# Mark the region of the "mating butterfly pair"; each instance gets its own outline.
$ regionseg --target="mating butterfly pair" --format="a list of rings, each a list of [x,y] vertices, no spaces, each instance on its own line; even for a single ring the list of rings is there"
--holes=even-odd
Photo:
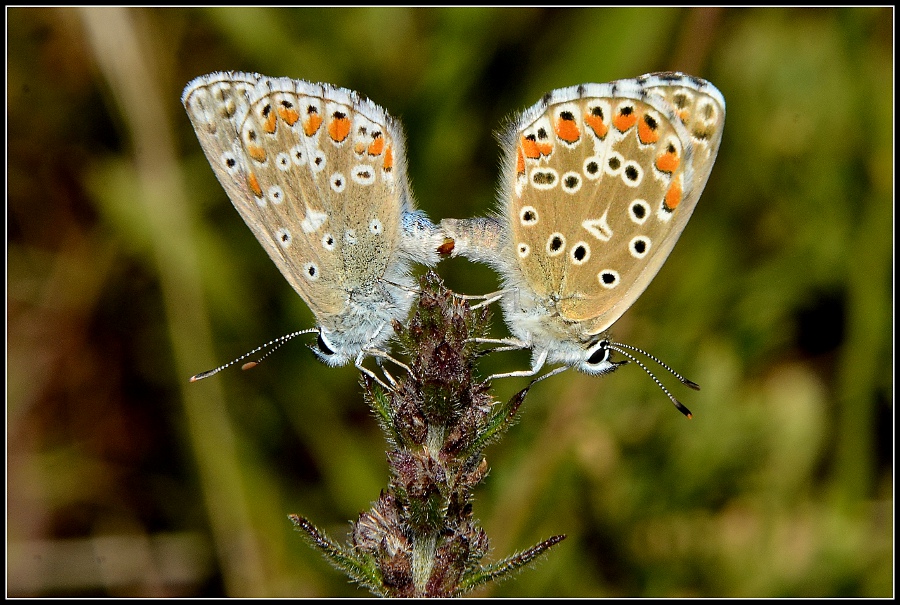
[[[596,375],[616,369],[609,352],[616,351],[639,363],[622,344],[609,341],[602,335],[637,299],[661,267],[692,214],[712,168],[721,139],[725,113],[724,97],[710,82],[678,73],[658,73],[605,84],[588,84],[552,91],[515,119],[502,138],[504,150],[500,205],[493,218],[444,219],[438,227],[415,209],[407,178],[402,129],[383,109],[354,92],[326,84],[240,73],[216,73],[194,79],[181,97],[207,158],[232,202],[279,269],[315,314],[319,327],[294,334],[318,332],[315,354],[332,366],[350,362],[374,377],[361,363],[366,356],[389,357],[383,348],[390,337],[392,320],[406,320],[416,292],[409,270],[414,261],[431,267],[440,259],[436,251],[448,237],[454,240],[454,254],[492,265],[502,277],[504,289],[486,301],[499,300],[513,338],[488,342],[533,350],[531,369],[492,376],[535,376],[546,363],[563,364],[542,378],[571,367]],[[683,413],[690,413],[669,395]]]

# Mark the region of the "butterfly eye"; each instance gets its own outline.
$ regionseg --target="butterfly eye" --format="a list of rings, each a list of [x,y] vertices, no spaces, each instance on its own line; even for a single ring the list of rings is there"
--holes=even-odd
[[[322,354],[330,356],[334,354],[334,351],[329,345],[324,337],[322,332],[320,331],[317,337],[317,346],[319,350]]]
[[[608,361],[610,354],[606,341],[602,341],[594,352],[587,358],[587,363],[593,365],[598,365]]]

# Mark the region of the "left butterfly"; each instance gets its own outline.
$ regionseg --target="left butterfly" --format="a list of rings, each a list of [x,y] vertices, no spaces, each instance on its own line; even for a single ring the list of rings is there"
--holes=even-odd
[[[309,306],[317,320],[317,328],[301,332],[319,332],[313,352],[328,365],[337,366],[353,361],[359,369],[375,377],[361,365],[366,356],[389,357],[382,348],[392,335],[392,320],[405,320],[417,292],[409,270],[413,261],[432,266],[440,259],[436,251],[444,239],[439,230],[414,205],[407,178],[402,128],[384,109],[353,91],[325,84],[236,72],[221,72],[198,77],[187,85],[181,97],[206,157],[233,204],[285,278]],[[197,374],[196,380],[212,373]]]

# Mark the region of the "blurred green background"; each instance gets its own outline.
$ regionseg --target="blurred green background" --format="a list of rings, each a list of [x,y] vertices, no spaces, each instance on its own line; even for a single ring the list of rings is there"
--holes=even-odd
[[[634,364],[602,379],[569,372],[542,383],[528,396],[522,421],[485,454],[493,470],[476,494],[475,511],[492,541],[494,561],[560,532],[569,536],[535,566],[479,595],[589,597],[885,597],[893,595],[893,21],[893,9],[83,9],[7,8],[7,589],[12,596],[365,596],[293,533],[286,514],[302,513],[340,540],[388,482],[383,436],[363,403],[355,369],[324,367],[298,340],[251,372],[229,371],[190,386],[187,378],[289,331],[314,326],[311,313],[278,272],[229,202],[205,159],[179,99],[190,79],[215,70],[239,70],[328,82],[359,91],[383,106],[406,126],[411,181],[420,206],[434,219],[480,215],[493,208],[500,152],[493,134],[514,111],[530,106],[552,88],[631,77],[655,70],[681,70],[713,81],[728,101],[724,141],[706,191],[678,246],[649,289],[613,329],[615,338],[647,349],[704,387],[698,394],[659,374],[695,415],[688,422]],[[488,269],[454,258],[437,267],[450,288],[473,295],[494,290],[498,281]],[[528,353],[499,353],[483,360],[484,374],[526,367]],[[526,384],[523,378],[497,382],[495,394],[504,399]]]

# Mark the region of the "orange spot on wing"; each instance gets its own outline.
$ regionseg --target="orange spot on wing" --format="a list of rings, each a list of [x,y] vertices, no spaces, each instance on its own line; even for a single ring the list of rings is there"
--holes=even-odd
[[[250,173],[247,178],[248,185],[255,196],[259,198],[263,198],[263,193],[256,177],[254,173]]]
[[[657,142],[659,139],[659,134],[656,129],[652,129],[647,123],[645,118],[639,121],[638,132],[639,139],[642,144],[648,144]]]
[[[525,174],[525,158],[523,154],[523,150],[520,146],[517,150],[516,173],[519,174]]]
[[[308,118],[305,121],[303,125],[303,129],[306,136],[311,136],[317,132],[323,121],[322,117],[316,113],[310,113]]]
[[[680,176],[673,180],[664,198],[664,208],[669,211],[673,211],[681,202],[683,193]]]
[[[269,110],[265,116],[266,120],[263,126],[264,131],[269,134],[274,134],[276,130],[277,124],[277,113],[273,111]]]
[[[548,143],[540,143],[531,138],[523,136],[522,139],[522,150],[525,156],[530,159],[537,159],[542,156],[549,156],[552,151],[552,145]]]
[[[540,157],[540,152],[538,148],[535,140],[529,139],[525,137],[522,137],[521,145],[521,149],[525,156],[530,159],[536,159]]]
[[[254,145],[247,145],[247,151],[249,156],[258,162],[262,163],[266,161],[267,155],[265,149],[261,147]]]
[[[605,124],[600,116],[592,114],[587,114],[584,118],[585,123],[591,128],[597,137],[601,140],[605,138],[608,132],[608,126]]]
[[[556,123],[555,130],[557,135],[563,140],[569,143],[574,143],[581,137],[580,132],[577,125],[574,120],[570,120],[559,118]]]
[[[349,134],[351,129],[351,123],[349,118],[345,116],[333,118],[328,127],[328,131],[330,138],[336,142],[341,142],[345,140]]]
[[[392,147],[388,146],[385,150],[384,155],[383,170],[387,171],[391,171],[393,167],[393,158]]]
[[[378,156],[384,151],[385,141],[383,136],[376,136],[368,148],[367,153],[372,156]]]
[[[633,110],[627,113],[621,110],[617,113],[613,119],[613,124],[618,131],[624,132],[634,126],[637,121],[637,117],[635,113]]]
[[[660,171],[668,173],[673,173],[678,167],[680,163],[680,160],[674,151],[667,151],[667,152],[658,157],[656,162],[656,166]]]
[[[278,114],[289,126],[293,126],[299,119],[300,115],[295,109],[282,106],[278,108]]]

